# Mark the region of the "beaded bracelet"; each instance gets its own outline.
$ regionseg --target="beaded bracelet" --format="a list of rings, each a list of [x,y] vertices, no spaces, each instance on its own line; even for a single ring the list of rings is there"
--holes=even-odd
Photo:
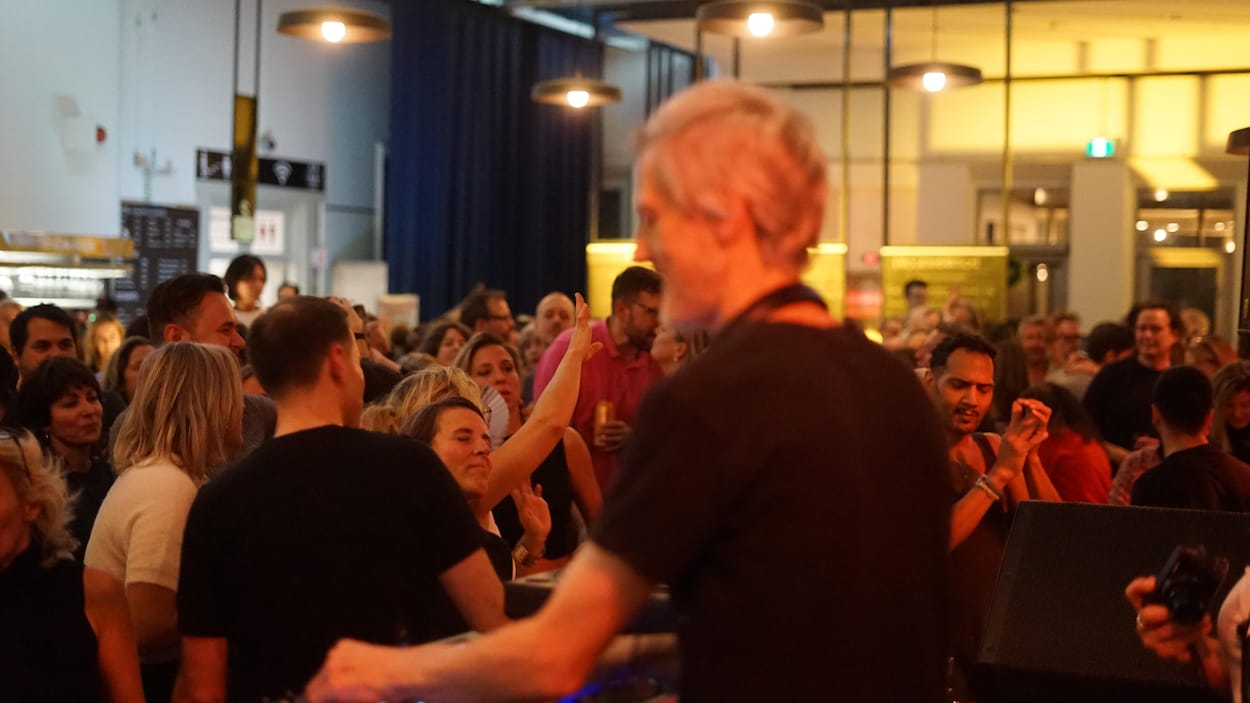
[[[996,502],[1003,498],[1003,493],[992,484],[987,475],[980,475],[974,484],[974,487],[985,492]]]

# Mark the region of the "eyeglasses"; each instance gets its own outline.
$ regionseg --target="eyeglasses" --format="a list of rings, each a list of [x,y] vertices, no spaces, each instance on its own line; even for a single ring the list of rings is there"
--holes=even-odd
[[[21,459],[23,470],[28,480],[33,480],[25,455],[25,453],[19,438],[25,436],[25,432],[18,432],[5,428],[0,428],[0,441],[9,440],[13,441]]]
[[[660,308],[648,306],[640,302],[634,300],[633,304],[639,308],[644,312],[651,316],[658,316],[660,312]]]

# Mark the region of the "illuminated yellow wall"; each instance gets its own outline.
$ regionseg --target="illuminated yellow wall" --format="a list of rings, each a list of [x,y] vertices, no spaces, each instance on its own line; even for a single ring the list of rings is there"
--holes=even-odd
[[[611,288],[616,277],[627,268],[634,265],[639,265],[654,269],[650,262],[633,262],[635,243],[631,240],[624,241],[607,241],[590,243],[586,247],[588,281],[585,296],[593,318],[602,319],[611,315]]]
[[[803,282],[817,291],[822,295],[830,312],[835,318],[842,319],[844,314],[844,307],[846,288],[846,245],[839,243],[821,243],[815,248],[809,251],[809,266],[801,277]]]
[[[1137,81],[1134,99],[1134,110],[1135,120],[1132,151],[1135,155],[1166,156],[1196,156],[1198,144],[1198,108],[1201,104],[1200,91],[1200,78],[1187,76],[1150,78]]]
[[[587,286],[587,301],[590,306],[592,317],[603,318],[611,314],[611,289],[614,279],[626,268],[632,265],[639,265],[654,268],[649,262],[637,264],[633,261],[635,246],[633,241],[592,242],[586,246],[588,279]],[[839,243],[822,243],[809,251],[810,265],[801,277],[804,282],[821,293],[834,316],[841,319],[843,310],[846,286],[846,246]]]

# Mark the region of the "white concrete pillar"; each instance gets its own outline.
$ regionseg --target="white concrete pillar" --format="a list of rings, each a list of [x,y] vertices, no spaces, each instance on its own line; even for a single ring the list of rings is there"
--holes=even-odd
[[[976,194],[972,181],[970,168],[967,164],[955,163],[931,162],[918,165],[918,183],[915,243],[925,245],[963,245],[975,243]]]
[[[1080,314],[1085,330],[1102,321],[1121,320],[1133,302],[1135,263],[1134,221],[1136,210],[1136,198],[1128,166],[1121,161],[1090,161],[1074,164],[1072,174],[1069,237],[1068,307]]]

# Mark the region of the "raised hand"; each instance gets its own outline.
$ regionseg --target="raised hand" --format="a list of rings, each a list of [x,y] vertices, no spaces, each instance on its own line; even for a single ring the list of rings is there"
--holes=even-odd
[[[551,530],[551,518],[548,505],[542,497],[542,488],[540,484],[532,489],[528,483],[524,483],[519,487],[512,490],[511,494],[517,509],[519,521],[525,532],[521,541],[532,554],[541,554]]]
[[[998,472],[1004,483],[1010,482],[1020,473],[1030,452],[1034,451],[1047,436],[1047,426],[1051,412],[1049,408],[1037,401],[1029,399],[1021,399],[1012,404],[1012,420],[1001,436],[998,458],[992,471]]]
[[[590,310],[584,299],[580,293],[575,293],[575,324],[573,333],[571,337],[567,354],[579,354],[583,361],[591,358],[603,348],[602,343],[592,341],[589,325],[590,321]]]

